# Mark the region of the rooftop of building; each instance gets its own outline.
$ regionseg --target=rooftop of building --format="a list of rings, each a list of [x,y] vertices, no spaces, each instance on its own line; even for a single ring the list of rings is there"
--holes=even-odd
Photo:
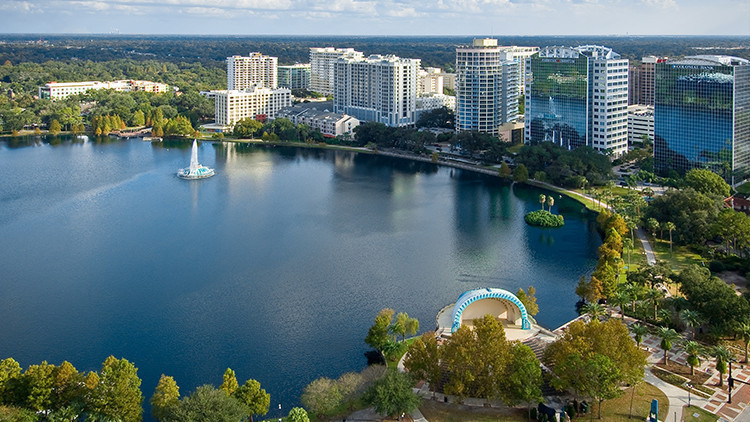
[[[687,56],[681,59],[677,59],[668,61],[669,64],[690,65],[695,65],[699,66],[704,65],[711,66],[722,65],[729,66],[748,65],[750,62],[746,59],[733,56],[721,55],[697,55],[693,56]]]
[[[321,120],[339,121],[343,118],[352,117],[343,113],[336,113],[325,110],[320,110],[313,108],[302,107],[297,105],[283,108],[277,113],[277,117],[300,116]]]
[[[562,58],[578,58],[581,54],[598,59],[617,59],[621,58],[620,54],[614,52],[611,48],[602,46],[592,45],[584,45],[575,47],[559,46],[549,46],[539,49],[539,57]]]

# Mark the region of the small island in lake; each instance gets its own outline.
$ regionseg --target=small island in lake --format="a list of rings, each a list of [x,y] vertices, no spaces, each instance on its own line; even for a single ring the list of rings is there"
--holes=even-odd
[[[564,226],[564,219],[562,215],[557,215],[553,214],[546,210],[537,210],[527,213],[524,217],[524,219],[527,224],[534,226],[549,228],[558,228]]]

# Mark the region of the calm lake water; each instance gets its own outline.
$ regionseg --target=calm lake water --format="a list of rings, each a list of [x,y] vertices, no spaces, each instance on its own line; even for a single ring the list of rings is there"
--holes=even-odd
[[[184,395],[203,383],[220,384],[225,368],[234,368],[240,383],[254,377],[271,395],[271,418],[298,404],[302,388],[315,378],[360,370],[366,365],[364,337],[377,312],[386,306],[420,319],[422,331],[434,329],[436,313],[467,289],[497,286],[512,291],[532,285],[537,289],[540,324],[553,329],[576,315],[574,287],[580,275],[593,270],[600,242],[593,217],[572,200],[556,197],[555,210],[565,216],[566,226],[555,230],[527,227],[523,214],[539,207],[537,188],[503,185],[497,179],[455,169],[364,154],[295,148],[202,143],[198,161],[217,170],[214,178],[196,181],[179,180],[174,173],[189,164],[190,144],[153,144],[137,141],[104,143],[67,141],[0,142],[0,240],[0,319],[3,323],[0,358],[13,356],[23,367],[46,360],[57,365],[67,359],[80,371],[97,370],[108,355],[127,358],[138,367],[146,403],[161,373],[174,376]]]

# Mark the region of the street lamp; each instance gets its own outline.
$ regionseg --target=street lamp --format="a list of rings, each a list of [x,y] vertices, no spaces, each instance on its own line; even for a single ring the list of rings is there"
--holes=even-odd
[[[693,386],[692,384],[687,384],[688,388],[689,388],[688,393],[688,407],[691,407],[691,393]]]

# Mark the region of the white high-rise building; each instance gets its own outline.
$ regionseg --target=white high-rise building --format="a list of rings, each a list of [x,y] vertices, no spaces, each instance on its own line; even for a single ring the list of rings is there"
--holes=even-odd
[[[325,95],[330,95],[334,94],[335,78],[334,72],[336,60],[342,59],[363,60],[363,53],[350,48],[340,48],[326,47],[324,48],[310,48],[310,90]]]
[[[292,103],[291,90],[284,88],[271,89],[264,87],[254,86],[244,90],[221,90],[211,91],[211,95],[215,101],[215,126],[220,127],[231,127],[240,120],[246,118],[261,119],[266,118],[271,119],[275,118],[278,111],[285,107],[290,107]]]
[[[278,58],[263,55],[258,52],[253,52],[248,56],[232,56],[227,58],[227,90],[243,90],[255,85],[274,89],[278,87],[278,77],[277,73],[278,63]]]
[[[504,60],[505,55],[498,46],[496,39],[474,39],[472,46],[461,46],[456,49],[456,68],[457,72],[456,89],[456,131],[477,131],[497,136],[499,126],[517,118],[518,110],[518,64],[512,61]]]
[[[525,87],[525,77],[526,67],[525,65],[526,59],[539,51],[539,47],[508,46],[501,46],[500,49],[505,55],[504,59],[513,61],[518,64],[518,73],[519,95],[524,93]]]
[[[417,89],[417,75],[421,60],[401,58],[391,55],[385,56],[373,55],[365,59],[346,58],[338,60],[335,65],[335,73],[334,112],[350,114],[362,121],[377,122],[393,127],[407,126],[415,123],[415,117]]]
[[[433,93],[438,94],[443,94],[444,79],[441,68],[435,68],[429,67],[424,69],[420,69],[418,73],[419,80],[417,86],[418,94],[429,94]]]
[[[617,157],[627,152],[628,138],[628,61],[607,47],[587,45],[576,47],[545,47],[527,60],[525,104],[526,109],[525,124],[525,143],[551,141],[569,148],[587,145],[601,152]]]

